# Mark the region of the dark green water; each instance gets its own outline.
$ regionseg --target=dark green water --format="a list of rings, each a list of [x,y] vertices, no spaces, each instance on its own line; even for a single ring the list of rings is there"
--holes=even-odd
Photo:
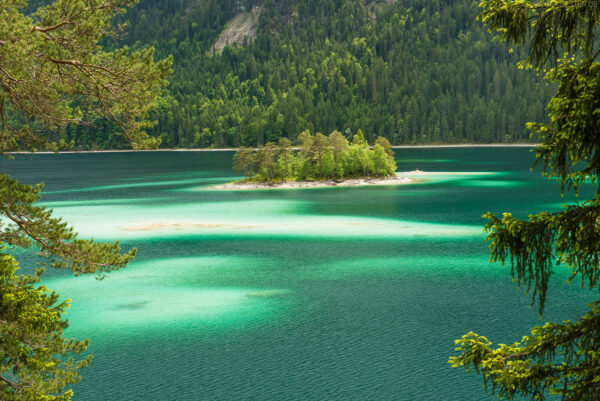
[[[529,171],[533,155],[524,148],[488,148],[480,149],[413,149],[396,151],[399,171],[437,172],[421,176],[421,182],[404,186],[247,191],[216,191],[211,186],[232,180],[231,152],[193,152],[78,154],[19,156],[15,161],[0,161],[0,169],[31,183],[46,182],[44,202],[76,227],[82,236],[106,240],[120,238],[125,247],[139,247],[139,258],[129,267],[100,282],[88,277],[73,278],[63,271],[48,271],[45,284],[72,300],[70,336],[91,337],[94,359],[74,388],[77,400],[305,400],[491,400],[496,398],[484,392],[479,378],[448,366],[454,339],[471,330],[504,344],[519,339],[532,325],[541,324],[535,308],[529,308],[530,298],[510,281],[510,268],[489,264],[481,215],[487,211],[511,211],[520,217],[539,210],[555,210],[568,201],[559,197],[558,186]],[[595,294],[564,284],[568,274],[558,270],[551,288],[544,321],[575,318]]]

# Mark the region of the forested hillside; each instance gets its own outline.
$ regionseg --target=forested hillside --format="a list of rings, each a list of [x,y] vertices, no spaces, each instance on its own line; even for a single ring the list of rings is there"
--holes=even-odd
[[[517,70],[516,63],[524,54],[507,55],[506,45],[488,34],[477,19],[477,2],[469,0],[418,0],[366,2],[362,0],[141,0],[137,7],[128,11],[119,23],[129,22],[120,41],[107,40],[106,45],[155,46],[159,57],[174,55],[174,69],[164,102],[154,116],[159,121],[150,133],[161,138],[163,147],[205,147],[252,146],[287,137],[293,140],[305,129],[326,134],[338,128],[348,139],[361,128],[369,142],[382,135],[393,144],[527,141],[530,137],[524,126],[526,121],[543,120],[544,109],[552,91],[533,72]],[[259,15],[255,40],[224,48],[221,55],[211,50],[227,23],[240,13],[254,9]],[[64,133],[67,139],[75,138],[79,148],[122,147],[126,145],[121,138],[112,134],[113,128],[99,124],[100,129],[86,127],[70,128]]]

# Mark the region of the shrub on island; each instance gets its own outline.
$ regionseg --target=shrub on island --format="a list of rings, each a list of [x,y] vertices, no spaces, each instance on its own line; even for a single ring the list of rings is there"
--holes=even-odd
[[[300,149],[296,152],[293,148],[291,140],[287,138],[281,138],[277,144],[269,142],[255,150],[247,147],[241,147],[234,156],[233,168],[239,174],[243,174],[246,181],[286,181],[309,180],[323,180],[372,177],[382,178],[394,175],[396,168],[393,151],[388,140],[379,136],[371,148],[360,130],[354,137],[351,144],[339,131],[333,131],[328,137],[318,132],[314,136],[307,130],[299,134],[297,141]]]

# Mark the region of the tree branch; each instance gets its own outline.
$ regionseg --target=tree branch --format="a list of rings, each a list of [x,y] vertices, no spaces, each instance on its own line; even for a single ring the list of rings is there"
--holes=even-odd
[[[16,382],[13,382],[0,375],[0,380],[6,383],[12,388],[17,391],[20,390],[20,389]]]
[[[46,27],[34,26],[31,30],[31,32],[38,31],[44,33],[54,30],[66,25],[75,25],[75,23],[68,19],[67,19],[55,25]]]

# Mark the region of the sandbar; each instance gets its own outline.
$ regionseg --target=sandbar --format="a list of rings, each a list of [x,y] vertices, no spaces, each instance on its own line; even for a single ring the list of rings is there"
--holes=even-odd
[[[188,228],[204,228],[208,229],[217,228],[246,229],[256,227],[251,225],[228,224],[214,223],[172,223],[152,222],[139,225],[131,225],[123,228],[124,230],[129,231],[145,231],[165,229],[175,229],[180,230]]]

